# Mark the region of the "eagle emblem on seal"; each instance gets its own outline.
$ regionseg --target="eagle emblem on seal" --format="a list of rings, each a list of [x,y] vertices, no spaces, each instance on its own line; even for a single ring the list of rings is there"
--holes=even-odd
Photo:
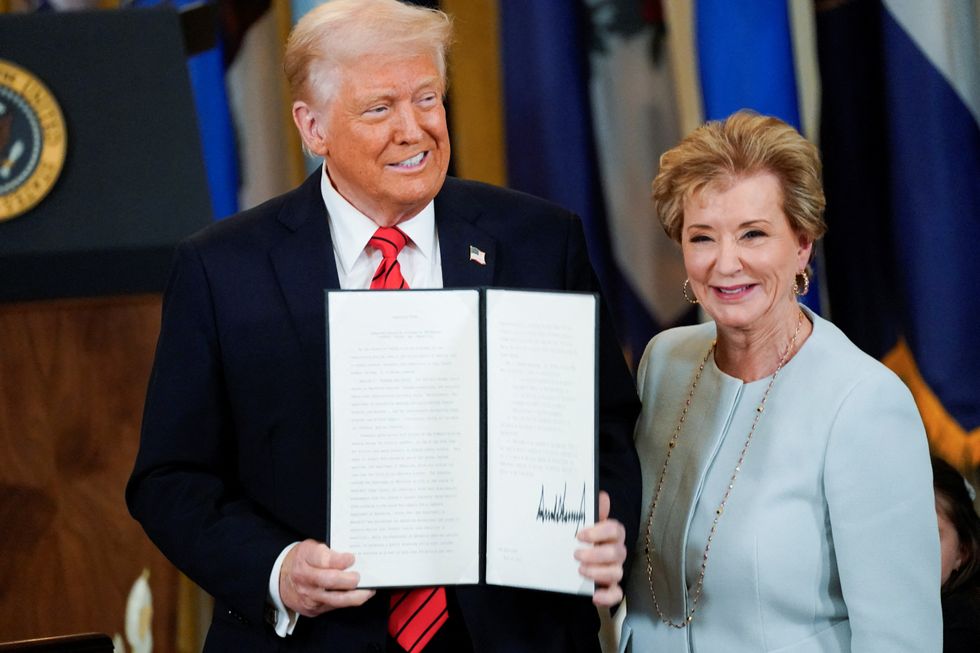
[[[0,59],[0,222],[12,219],[28,212],[42,201],[54,187],[63,168],[67,147],[65,122],[61,109],[54,96],[41,80],[24,68],[9,61]]]

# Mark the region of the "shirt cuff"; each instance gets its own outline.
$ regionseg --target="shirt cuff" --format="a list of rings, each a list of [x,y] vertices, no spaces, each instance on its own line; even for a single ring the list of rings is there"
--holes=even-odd
[[[268,599],[274,609],[273,622],[276,634],[280,637],[285,637],[293,633],[299,614],[286,608],[282,601],[279,590],[279,580],[281,567],[286,556],[292,548],[299,543],[295,542],[288,546],[280,553],[275,562],[271,572],[268,587]]]

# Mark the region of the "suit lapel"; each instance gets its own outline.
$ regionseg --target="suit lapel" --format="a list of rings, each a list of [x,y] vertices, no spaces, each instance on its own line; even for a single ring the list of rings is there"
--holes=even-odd
[[[284,228],[284,236],[270,251],[270,259],[307,361],[311,364],[317,382],[325,388],[325,342],[324,289],[337,289],[339,285],[326,211],[319,188],[320,175],[317,171],[302,185],[284,206],[277,219]]]
[[[435,213],[441,256],[444,287],[470,287],[489,286],[493,284],[497,252],[497,242],[495,238],[475,225],[485,209],[476,205],[458,180],[447,178],[443,188],[435,199]],[[482,252],[485,265],[473,259],[480,257]]]

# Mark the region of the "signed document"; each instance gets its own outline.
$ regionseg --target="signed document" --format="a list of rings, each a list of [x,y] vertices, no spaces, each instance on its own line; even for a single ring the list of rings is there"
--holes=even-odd
[[[596,380],[597,298],[592,294],[485,289],[395,291],[327,291],[328,421],[328,545],[355,554],[362,587],[399,587],[485,583],[592,595],[593,584],[579,575],[573,553],[580,545],[575,534],[596,520]]]
[[[595,522],[596,354],[596,307],[594,295],[486,290],[487,468],[487,524],[486,575],[487,583],[592,595],[594,585],[577,573],[578,563],[573,556],[577,531]]]

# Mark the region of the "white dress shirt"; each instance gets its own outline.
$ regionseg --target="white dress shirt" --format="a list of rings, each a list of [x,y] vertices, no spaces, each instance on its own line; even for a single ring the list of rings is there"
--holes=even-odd
[[[328,221],[340,289],[368,289],[382,258],[381,250],[368,246],[368,242],[378,228],[377,224],[347,201],[332,185],[325,166],[322,166],[321,191],[328,215]],[[397,256],[403,277],[410,288],[443,288],[439,243],[435,223],[434,201],[430,201],[417,215],[396,225],[409,237],[409,242]],[[275,608],[275,632],[281,637],[292,634],[299,615],[284,606],[279,591],[279,577],[282,564],[287,554],[298,543],[293,543],[282,551],[275,562],[270,575],[268,591],[270,601]]]
[[[329,216],[328,220],[340,286],[343,289],[367,289],[382,259],[381,251],[366,245],[378,228],[377,224],[354,207],[333,188],[324,166],[321,182],[321,190]],[[409,244],[397,255],[402,274],[409,288],[442,288],[442,272],[439,245],[435,224],[434,202],[429,202],[418,215],[396,225],[409,237]]]

